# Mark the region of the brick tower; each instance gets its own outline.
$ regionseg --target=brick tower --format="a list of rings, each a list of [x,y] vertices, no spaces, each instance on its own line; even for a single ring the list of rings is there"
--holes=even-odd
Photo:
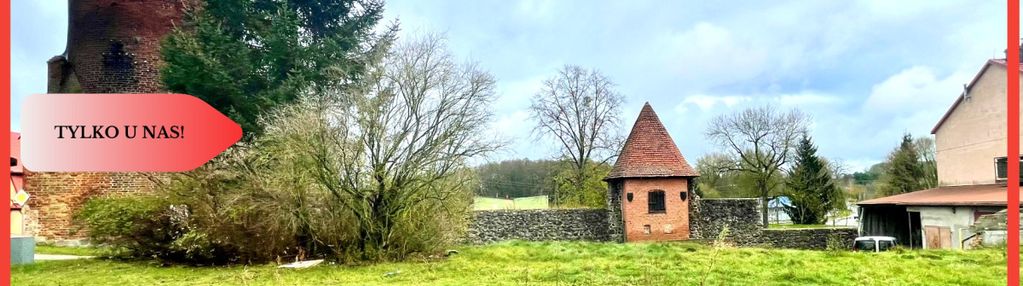
[[[641,241],[686,240],[690,237],[689,219],[690,181],[699,175],[686,161],[650,105],[645,103],[624,145],[610,174],[604,179],[609,184],[608,207],[612,239],[620,241]]]
[[[195,0],[68,0],[68,35],[65,52],[48,60],[48,93],[154,93],[163,91],[159,75],[160,56],[159,48],[160,42],[182,19],[185,11]],[[85,233],[77,232],[71,221],[71,217],[89,197],[106,194],[144,192],[152,188],[152,182],[145,173],[29,173],[26,179],[25,190],[33,196],[29,204],[31,208],[28,214],[36,224],[29,225],[26,230],[45,240],[63,240],[80,238]]]

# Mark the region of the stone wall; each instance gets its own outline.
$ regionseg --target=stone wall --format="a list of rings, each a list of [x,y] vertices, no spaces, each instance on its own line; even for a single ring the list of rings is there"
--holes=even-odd
[[[604,241],[609,240],[608,211],[601,209],[546,209],[542,210],[498,210],[476,211],[469,227],[466,239],[468,243],[480,244],[508,240],[553,241],[571,240]]]
[[[624,242],[624,223],[621,205],[623,185],[623,183],[619,180],[608,182],[609,192],[607,198],[607,217],[608,239],[609,241],[620,242]]]
[[[752,198],[740,198],[738,199],[696,199],[690,200],[690,238],[695,239],[701,239],[710,240],[715,239],[726,225],[729,230],[728,238],[743,246],[756,242],[763,228],[760,204],[760,199]]]
[[[805,249],[827,249],[829,240],[833,240],[835,244],[843,249],[851,249],[853,242],[858,235],[857,229],[853,228],[814,228],[810,229],[764,229],[756,243],[766,246],[778,248]]]
[[[610,241],[622,242],[621,211],[593,209],[545,209],[543,210],[506,210],[476,211],[470,224],[466,241],[470,243],[479,244],[510,240],[549,241],[569,240]],[[726,239],[738,246],[747,246],[804,249],[827,249],[829,239],[843,247],[850,247],[857,234],[856,228],[771,229],[763,229],[759,199],[703,199],[695,198],[690,200],[690,238],[694,240],[714,241],[725,226],[730,230]],[[609,203],[613,205],[615,196],[616,187],[612,186],[612,193],[609,197]]]
[[[726,239],[739,246],[756,246],[798,249],[826,249],[830,238],[836,241],[839,245],[851,247],[853,240],[859,235],[856,228],[822,228],[800,229],[765,229],[762,223],[761,199],[751,198],[740,198],[738,199],[699,199],[691,201],[691,234],[692,239],[714,240],[725,226],[728,226],[729,233]]]

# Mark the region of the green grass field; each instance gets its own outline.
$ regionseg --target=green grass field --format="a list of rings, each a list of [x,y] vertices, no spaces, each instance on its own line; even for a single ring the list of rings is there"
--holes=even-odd
[[[549,208],[548,200],[547,196],[542,196],[526,197],[511,199],[505,199],[482,197],[478,196],[474,198],[473,210],[491,210],[514,209],[545,209]]]
[[[824,228],[855,228],[855,226],[844,226],[840,225],[836,226],[825,224],[771,224],[767,227],[770,229],[801,229]]]
[[[101,249],[89,247],[60,247],[48,245],[44,245],[40,244],[35,246],[35,253],[42,254],[55,254],[66,255],[89,256],[99,256],[104,254],[103,250]]]
[[[902,251],[882,253],[865,253],[739,248],[716,249],[693,243],[665,243],[631,244],[577,242],[507,242],[493,245],[459,247],[460,253],[443,260],[376,264],[367,266],[326,265],[303,270],[279,269],[271,265],[216,267],[161,266],[152,262],[122,262],[102,260],[54,261],[12,267],[12,285],[338,285],[599,285],[957,285],[1005,285],[1005,250],[989,249],[966,251]]]

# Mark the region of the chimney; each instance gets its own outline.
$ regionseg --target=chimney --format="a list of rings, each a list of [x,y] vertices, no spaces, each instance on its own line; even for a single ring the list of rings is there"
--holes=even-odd
[[[1019,60],[1022,65],[1023,63],[1023,42],[1020,43],[1019,56]],[[1007,59],[1007,49],[1003,49],[1003,54],[1005,54],[1005,58]],[[1023,40],[1022,38],[1021,40]]]

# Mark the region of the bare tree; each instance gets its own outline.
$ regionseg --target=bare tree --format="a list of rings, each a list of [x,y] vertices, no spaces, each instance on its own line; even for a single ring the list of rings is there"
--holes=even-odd
[[[596,70],[587,70],[578,66],[567,66],[560,70],[558,75],[545,81],[542,90],[533,97],[531,108],[532,117],[537,123],[534,134],[555,139],[560,145],[562,158],[571,163],[574,175],[570,182],[577,194],[585,192],[586,181],[596,176],[589,171],[589,164],[604,164],[613,159],[621,144],[621,137],[617,132],[620,122],[619,116],[624,97],[614,90],[614,83]]]
[[[919,155],[921,168],[924,174],[921,180],[921,184],[924,189],[934,188],[938,186],[938,182],[935,156],[936,152],[934,141],[931,137],[917,137],[913,143],[916,151]]]
[[[495,150],[498,146],[483,135],[492,116],[489,107],[495,97],[493,76],[472,64],[457,64],[447,52],[442,37],[430,35],[397,45],[385,59],[382,65],[370,70],[365,83],[344,91],[343,100],[323,109],[328,114],[323,121],[329,131],[311,145],[323,147],[314,151],[320,181],[342,208],[351,211],[359,223],[359,249],[371,256],[378,251],[389,252],[424,243],[395,235],[402,231],[407,236],[422,225],[411,225],[406,221],[430,216],[454,196],[471,195],[472,176],[468,176],[467,160]]]
[[[725,167],[729,170],[743,172],[751,176],[756,194],[762,199],[763,219],[764,226],[768,225],[768,203],[772,193],[781,183],[776,178],[781,175],[782,169],[789,161],[791,152],[800,138],[806,131],[809,117],[797,110],[780,112],[769,106],[746,108],[741,112],[719,116],[712,120],[705,134],[708,138],[729,151],[735,158],[735,164]]]
[[[696,168],[700,175],[697,186],[698,195],[705,198],[724,197],[729,197],[735,195],[736,186],[738,179],[736,175],[739,172],[727,170],[734,164],[732,156],[722,153],[715,153],[704,154],[696,161]]]
[[[493,76],[471,64],[457,64],[446,51],[442,39],[436,36],[427,36],[402,43],[364,59],[370,68],[359,82],[325,94],[306,93],[295,103],[276,107],[260,118],[266,131],[245,144],[240,144],[197,171],[174,175],[164,189],[174,203],[185,205],[189,235],[203,236],[204,253],[235,253],[239,261],[267,261],[274,258],[301,258],[307,255],[332,257],[343,261],[401,259],[412,253],[436,253],[462,238],[469,218],[475,177],[467,161],[498,148],[484,133],[492,116],[488,108],[495,97]]]

